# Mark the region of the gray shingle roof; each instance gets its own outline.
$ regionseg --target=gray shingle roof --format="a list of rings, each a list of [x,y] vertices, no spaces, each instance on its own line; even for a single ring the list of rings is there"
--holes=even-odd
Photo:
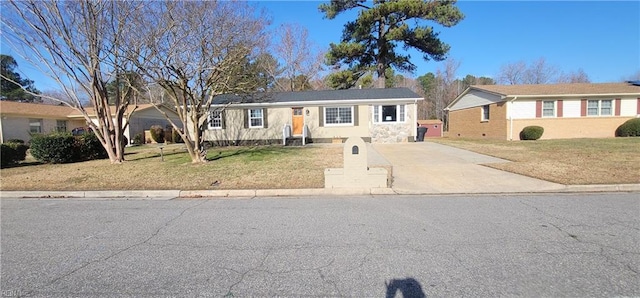
[[[295,92],[264,92],[251,94],[247,96],[227,94],[216,96],[212,104],[247,103],[275,103],[298,102],[331,101],[354,100],[372,100],[395,99],[421,99],[422,97],[414,92],[407,88],[387,88],[385,89],[362,89],[330,90],[305,91]]]

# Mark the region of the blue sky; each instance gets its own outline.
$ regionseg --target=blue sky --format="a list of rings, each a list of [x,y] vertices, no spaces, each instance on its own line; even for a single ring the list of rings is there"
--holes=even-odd
[[[592,82],[615,82],[640,71],[640,1],[459,1],[458,6],[466,18],[456,26],[448,28],[436,27],[441,39],[451,46],[450,57],[461,63],[457,73],[460,78],[468,74],[478,76],[495,76],[503,64],[521,61],[529,63],[542,57],[550,64],[566,72],[575,71],[581,68],[588,74]],[[330,20],[324,18],[317,8],[322,1],[260,1],[259,5],[268,9],[273,17],[274,26],[284,23],[297,23],[307,28],[312,41],[323,48],[328,48],[329,43],[340,41],[343,25],[356,16],[355,12]],[[425,61],[418,52],[412,51],[412,62],[418,66],[415,76],[435,71],[442,64],[434,61]]]
[[[449,56],[461,63],[457,73],[460,78],[468,74],[494,77],[502,65],[519,61],[531,62],[542,57],[550,64],[566,72],[575,71],[581,68],[588,74],[592,82],[617,82],[640,71],[640,1],[458,1],[458,6],[465,15],[465,19],[452,28],[436,27],[441,39],[452,47]],[[332,20],[324,19],[318,8],[322,1],[254,1],[257,6],[265,8],[273,20],[273,29],[284,23],[295,23],[307,28],[311,42],[325,50],[331,42],[339,43],[344,23],[355,18],[357,10],[342,14]],[[424,61],[419,53],[411,50],[412,62],[418,66],[416,73],[405,76],[416,77],[436,70],[443,63],[432,61]],[[31,67],[17,58],[20,72],[35,81],[37,88],[44,91],[52,87],[46,78],[41,76]],[[10,49],[3,47],[0,51],[4,54],[12,54]]]

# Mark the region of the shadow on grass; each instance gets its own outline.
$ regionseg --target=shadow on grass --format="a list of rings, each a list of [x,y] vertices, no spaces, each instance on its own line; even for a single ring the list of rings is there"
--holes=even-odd
[[[248,161],[257,161],[264,160],[266,157],[284,153],[293,149],[284,147],[264,146],[254,146],[252,147],[245,147],[235,150],[229,150],[225,148],[213,154],[208,154],[206,158],[207,161],[214,161],[235,156],[245,156]],[[210,151],[214,148],[210,148],[209,151]]]
[[[162,155],[166,157],[181,154],[186,154],[186,151],[178,151],[164,152],[161,154],[159,149],[158,148],[157,152],[141,152],[133,153],[131,154],[141,155],[139,156],[133,156],[129,159],[125,159],[128,161],[132,161],[148,159],[155,158],[160,158]]]
[[[30,162],[21,162],[17,164],[8,165],[0,167],[3,169],[24,167],[41,165],[46,164],[38,161],[37,161],[34,161]]]

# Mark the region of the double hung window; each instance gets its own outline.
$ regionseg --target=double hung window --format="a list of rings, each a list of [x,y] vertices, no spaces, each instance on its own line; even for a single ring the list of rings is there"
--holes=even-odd
[[[324,112],[324,121],[325,125],[329,126],[333,125],[337,126],[354,125],[353,116],[354,108],[351,106],[347,107],[324,107],[325,114]]]
[[[373,119],[374,123],[385,123],[406,122],[406,105],[373,105]]]

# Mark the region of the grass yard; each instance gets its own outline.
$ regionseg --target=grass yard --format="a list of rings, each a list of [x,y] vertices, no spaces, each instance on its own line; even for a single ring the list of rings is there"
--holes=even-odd
[[[324,184],[324,169],[330,167],[342,167],[342,148],[338,146],[322,146],[292,147],[272,146],[250,147],[215,147],[208,150],[207,157],[211,162],[193,165],[182,144],[174,144],[164,147],[164,163],[161,158],[157,144],[126,148],[126,162],[112,166],[108,160],[100,160],[67,164],[41,164],[29,159],[18,166],[0,170],[0,190],[154,190],[170,189],[191,190],[218,189],[262,189],[285,188],[322,188]]]
[[[640,138],[571,139],[555,140],[520,141],[507,141],[467,139],[428,139],[431,141],[464,149],[512,161],[511,163],[488,164],[489,167],[563,184],[615,184],[640,183]]]

